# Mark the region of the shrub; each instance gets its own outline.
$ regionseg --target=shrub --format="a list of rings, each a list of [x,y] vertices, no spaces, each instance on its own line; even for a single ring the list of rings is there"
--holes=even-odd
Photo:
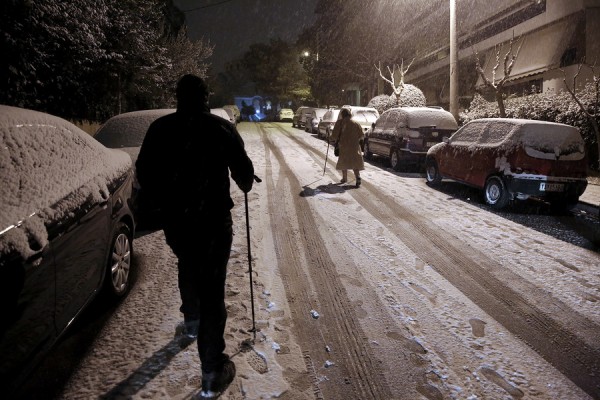
[[[400,97],[400,102],[397,104],[395,95],[380,95],[376,96],[370,100],[367,106],[376,108],[380,114],[388,109],[401,106],[408,107],[422,107],[426,106],[426,99],[422,91],[417,87],[411,84],[404,84],[404,88]]]

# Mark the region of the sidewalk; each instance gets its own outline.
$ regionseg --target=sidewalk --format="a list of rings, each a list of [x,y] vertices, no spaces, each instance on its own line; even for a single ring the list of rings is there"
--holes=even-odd
[[[589,178],[587,187],[585,191],[579,199],[580,202],[586,203],[596,207],[600,205],[600,178]]]

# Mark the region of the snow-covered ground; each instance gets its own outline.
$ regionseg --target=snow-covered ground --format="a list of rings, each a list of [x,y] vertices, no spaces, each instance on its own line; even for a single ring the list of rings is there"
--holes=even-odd
[[[235,233],[227,281],[228,324],[226,329],[227,349],[237,366],[237,377],[222,397],[226,399],[295,399],[332,398],[431,399],[587,399],[600,396],[599,360],[586,358],[600,353],[600,255],[558,240],[456,199],[425,185],[423,177],[395,173],[366,163],[361,189],[340,185],[331,150],[324,175],[323,157],[327,150],[326,143],[286,124],[243,123],[238,126],[261,182],[249,194],[253,276],[257,333],[253,340],[243,193],[233,188]],[[175,331],[180,319],[175,258],[164,242],[162,231],[140,237],[134,242],[139,278],[132,291],[103,328],[94,345],[68,383],[61,399],[115,398],[191,398],[200,387],[199,363],[195,343],[184,343]]]

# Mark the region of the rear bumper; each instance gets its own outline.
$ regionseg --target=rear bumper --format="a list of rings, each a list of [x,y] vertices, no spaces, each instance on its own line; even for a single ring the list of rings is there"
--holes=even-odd
[[[538,197],[559,196],[578,197],[583,194],[588,184],[586,179],[582,178],[556,177],[537,175],[530,175],[522,177],[513,176],[507,177],[508,190],[516,195],[524,195]]]

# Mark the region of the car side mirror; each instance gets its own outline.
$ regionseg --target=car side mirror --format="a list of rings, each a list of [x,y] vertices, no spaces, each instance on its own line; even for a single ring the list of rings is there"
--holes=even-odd
[[[449,137],[445,136],[442,138],[442,141],[445,143],[450,143],[450,141]]]

